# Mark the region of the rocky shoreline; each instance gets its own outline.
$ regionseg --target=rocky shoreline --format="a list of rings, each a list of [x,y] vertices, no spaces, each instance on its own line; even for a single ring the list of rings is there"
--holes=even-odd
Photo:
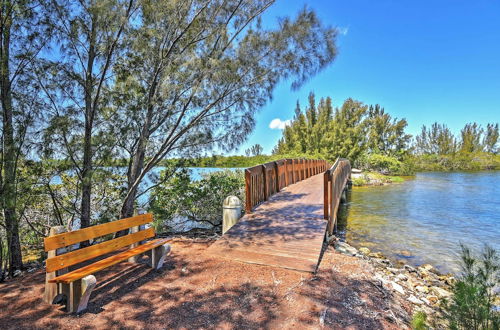
[[[443,317],[442,305],[444,301],[452,296],[451,290],[453,283],[457,280],[451,275],[446,275],[440,274],[431,264],[425,264],[418,267],[414,267],[406,264],[401,267],[393,264],[391,261],[379,252],[371,252],[368,248],[364,247],[357,249],[345,242],[337,240],[334,244],[335,250],[340,253],[365,260],[374,266],[375,272],[373,279],[379,287],[387,291],[396,293],[404,298],[414,306],[414,313],[420,311],[424,312],[427,316],[427,322],[435,328],[446,328],[446,324]]]
[[[351,176],[353,186],[379,186],[386,185],[394,183],[400,183],[405,181],[405,179],[399,176],[393,176],[382,173],[374,172],[364,172],[360,170],[356,169],[352,169]]]

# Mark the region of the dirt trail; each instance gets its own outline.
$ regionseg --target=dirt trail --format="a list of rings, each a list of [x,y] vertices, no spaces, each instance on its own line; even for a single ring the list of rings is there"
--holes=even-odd
[[[325,253],[319,269],[316,275],[277,268],[240,263],[208,256],[204,251],[213,242],[191,239],[178,239],[172,243],[172,253],[164,267],[158,271],[149,269],[146,265],[122,263],[97,274],[98,286],[91,296],[88,310],[80,315],[67,315],[60,306],[47,304],[42,300],[44,279],[43,270],[0,284],[0,329],[34,328],[87,329],[120,328],[185,329],[290,329],[318,329],[322,328],[345,329],[394,329],[407,328],[411,307],[405,299],[381,288],[374,279],[374,270],[369,261],[336,253],[330,246]]]

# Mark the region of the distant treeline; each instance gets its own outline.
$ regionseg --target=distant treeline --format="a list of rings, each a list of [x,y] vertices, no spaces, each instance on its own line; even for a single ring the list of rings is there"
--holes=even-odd
[[[171,158],[162,160],[158,166],[171,167],[196,167],[245,168],[284,158],[326,159],[332,162],[338,157],[344,157],[350,159],[354,166],[366,169],[371,169],[389,172],[393,174],[410,174],[416,171],[440,171],[500,169],[499,140],[499,123],[489,123],[484,128],[476,123],[467,123],[457,136],[444,124],[435,123],[428,127],[424,125],[418,135],[413,137],[405,132],[407,124],[405,119],[392,118],[380,105],[367,106],[360,102],[350,99],[346,100],[341,108],[333,109],[330,98],[322,99],[316,106],[313,93],[309,97],[309,105],[303,112],[297,104],[295,116],[290,125],[285,128],[282,136],[271,155],[262,155],[262,147],[257,144],[246,150],[246,156],[240,155],[229,156],[217,155],[194,158]],[[103,166],[118,167],[126,167],[129,159],[109,159]],[[61,168],[71,168],[71,163],[66,161],[51,160]]]
[[[430,128],[423,126],[421,133],[414,138],[406,132],[407,123],[405,119],[394,118],[379,105],[366,105],[349,97],[340,108],[333,108],[330,97],[322,98],[317,104],[314,94],[310,93],[307,107],[303,110],[297,102],[294,117],[289,125],[283,130],[283,134],[273,151],[273,155],[294,154],[325,159],[332,161],[338,157],[348,158],[355,166],[380,170],[397,174],[409,174],[415,171],[430,170],[465,170],[500,169],[499,142],[499,123],[490,123],[483,127],[476,123],[467,123],[457,136],[445,124],[433,123]]]

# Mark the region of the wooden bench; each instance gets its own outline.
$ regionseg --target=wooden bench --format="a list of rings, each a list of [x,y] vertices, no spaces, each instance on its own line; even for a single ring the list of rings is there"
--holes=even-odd
[[[96,284],[96,279],[93,274],[99,271],[123,261],[137,262],[140,254],[149,254],[149,265],[155,269],[161,268],[170,250],[167,239],[155,239],[145,242],[147,239],[155,237],[155,232],[153,228],[145,228],[148,223],[152,222],[153,218],[151,214],[145,214],[123,219],[78,230],[67,232],[63,226],[52,227],[49,236],[44,239],[45,251],[49,252],[46,262],[46,278],[44,300],[52,304],[62,296],[66,296],[66,306],[68,312],[80,312],[86,309],[90,295]],[[128,235],[112,239],[79,249],[74,250],[70,248],[78,243],[122,231],[130,229]],[[130,248],[82,267],[77,265],[79,264],[126,247]]]

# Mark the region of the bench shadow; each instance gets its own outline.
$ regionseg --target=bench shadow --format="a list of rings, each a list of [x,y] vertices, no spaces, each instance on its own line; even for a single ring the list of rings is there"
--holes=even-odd
[[[238,286],[228,287],[220,286],[216,288],[204,291],[177,286],[168,288],[162,295],[162,299],[167,303],[163,306],[159,306],[156,302],[152,302],[150,298],[152,293],[148,292],[126,300],[125,303],[136,310],[129,320],[151,324],[161,324],[164,329],[214,329],[226,327],[248,329],[259,329],[266,328],[270,322],[277,318],[278,313],[271,307],[278,304],[278,297],[273,293],[271,288],[259,286],[249,283],[244,283]],[[120,327],[124,325],[114,316],[105,316],[110,325]]]
[[[278,316],[274,306],[278,306],[278,299],[274,294],[272,289],[265,286],[246,283],[226,286],[222,280],[212,286],[204,279],[218,263],[211,259],[185,260],[182,254],[172,254],[160,270],[155,270],[142,263],[134,264],[125,262],[109,268],[96,274],[98,285],[91,295],[87,310],[77,315],[63,312],[60,307],[46,303],[42,299],[43,293],[44,271],[39,271],[5,285],[0,285],[0,329],[39,328],[50,328],[93,327],[98,328],[105,324],[107,328],[156,327],[169,328],[217,328],[227,326],[254,329],[266,328],[269,323]]]
[[[182,269],[189,265],[189,271],[190,275],[197,274],[203,272],[205,268],[202,262],[194,263],[192,262],[188,263],[172,253],[166,258],[165,262],[161,268],[157,270],[152,268],[147,264],[148,260],[148,256],[142,256],[137,263],[123,263],[123,265],[119,265],[119,269],[115,269],[111,267],[96,274],[97,282],[97,286],[94,290],[88,303],[88,307],[83,313],[87,313],[98,314],[103,311],[103,306],[120,299],[130,293],[133,292],[149,283],[164,277],[168,277],[173,271],[182,275]]]

